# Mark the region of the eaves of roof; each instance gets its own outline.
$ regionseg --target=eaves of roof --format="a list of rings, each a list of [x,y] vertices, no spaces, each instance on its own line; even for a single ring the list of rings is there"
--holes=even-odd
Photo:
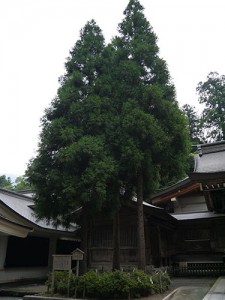
[[[151,217],[152,216],[159,219],[169,222],[173,224],[174,224],[178,221],[175,218],[168,213],[162,208],[155,206],[146,202],[143,202],[143,206],[144,214],[145,214]],[[133,201],[132,201],[127,205],[130,207],[134,209],[137,209],[137,202]]]
[[[0,192],[7,194],[13,195],[17,197],[18,198],[26,199],[29,200],[33,199],[32,197],[21,193],[21,192],[14,191],[6,189],[0,187]]]
[[[225,178],[225,172],[207,172],[209,173],[203,172],[194,172],[189,174],[191,180],[194,182],[214,181],[215,180],[219,182],[224,182]]]
[[[208,219],[223,218],[223,219],[225,218],[225,214],[221,213],[218,213],[206,211],[204,212],[199,212],[181,213],[176,213],[170,214],[179,221],[186,221],[201,220]]]
[[[9,218],[3,217],[5,216],[0,215],[0,231],[6,234],[12,235],[24,238],[25,237],[31,232],[33,231],[33,228],[28,226],[25,226],[23,225],[8,219]]]
[[[66,235],[70,235],[74,232],[72,231],[62,230],[55,228],[46,228],[39,225],[26,218],[13,209],[0,199],[0,205],[1,205],[11,212],[17,216],[21,219],[21,223],[25,223],[28,224],[28,227],[32,227],[34,230],[35,228],[38,229],[40,231],[45,232],[61,234]]]
[[[156,193],[151,196],[151,202],[154,204],[164,202],[171,199],[171,198],[178,197],[191,191],[199,188],[199,184],[195,182],[192,182],[190,178],[187,177],[181,181],[180,181],[175,184],[163,189]]]

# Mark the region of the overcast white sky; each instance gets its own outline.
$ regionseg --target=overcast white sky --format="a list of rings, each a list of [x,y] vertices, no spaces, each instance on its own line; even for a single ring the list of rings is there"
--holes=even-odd
[[[117,33],[117,26],[123,17],[123,12],[129,0],[10,0],[0,0],[0,132],[1,136],[0,151],[0,174],[8,174],[18,176],[24,174],[29,159],[35,155],[40,129],[40,119],[43,115],[45,109],[56,94],[58,86],[58,77],[64,73],[64,66],[65,60],[79,36],[79,32],[86,22],[94,18],[102,30],[107,42]],[[158,44],[160,48],[160,56],[166,60],[177,91],[177,96],[180,106],[186,103],[198,106],[197,96],[195,90],[199,81],[204,81],[209,71],[216,71],[225,75],[225,64],[224,60],[225,52],[225,0],[139,0],[145,8],[144,13],[158,37]]]

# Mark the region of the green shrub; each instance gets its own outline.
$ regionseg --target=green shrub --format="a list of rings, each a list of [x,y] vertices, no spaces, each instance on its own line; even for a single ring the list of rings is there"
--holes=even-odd
[[[146,296],[152,293],[153,287],[153,285],[148,274],[147,274],[143,271],[142,270],[134,269],[132,273],[130,273],[130,293],[132,296],[133,297],[137,298],[139,297]]]
[[[165,291],[169,288],[170,283],[170,279],[168,273],[165,271],[158,271],[157,273],[153,273],[150,275],[150,279],[153,283],[153,291],[156,293],[161,293]]]
[[[129,290],[129,275],[120,271],[110,272],[97,273],[93,271],[90,271],[84,275],[79,277],[79,282],[78,293],[80,294],[85,288],[85,293],[87,297],[108,298],[120,298],[127,297]]]
[[[54,274],[54,293],[60,294],[65,295],[63,294],[67,295],[68,291],[68,285],[69,273],[64,271],[55,271]],[[50,286],[51,284],[52,272],[49,278],[48,283]]]
[[[147,274],[141,270],[135,269],[129,273],[119,271],[98,273],[93,271],[88,271],[85,275],[77,277],[73,274],[70,275],[69,292],[69,296],[83,297],[103,299],[115,298],[119,299],[124,298],[128,298],[128,296],[136,298],[151,295],[153,292],[158,293],[165,291],[169,287],[170,281],[168,274],[165,272],[160,271],[157,273]],[[64,296],[68,296],[68,280],[69,272],[55,272],[55,276],[54,293]],[[52,282],[50,278],[48,282]]]

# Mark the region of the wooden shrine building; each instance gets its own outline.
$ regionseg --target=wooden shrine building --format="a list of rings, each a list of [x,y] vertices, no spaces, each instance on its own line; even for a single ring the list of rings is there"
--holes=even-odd
[[[199,145],[198,152],[195,156],[195,163],[193,172],[189,174],[189,177],[168,188],[161,191],[153,196],[151,200],[153,204],[163,208],[178,221],[178,225],[174,235],[174,241],[171,260],[175,264],[182,266],[208,264],[207,265],[223,264],[223,259],[225,248],[225,154],[225,141],[216,143]]]
[[[195,164],[192,172],[188,177],[177,183],[154,194],[151,198],[151,204],[144,202],[144,213],[146,248],[146,267],[151,266],[170,266],[174,265],[181,266],[209,264],[222,264],[225,246],[225,142],[218,142],[218,143],[199,145],[198,152],[195,156]],[[103,216],[99,216],[92,221],[90,228],[88,246],[88,264],[90,268],[96,268],[111,269],[112,265],[112,249],[113,245],[112,232],[112,221]],[[137,228],[136,203],[132,201],[129,205],[121,208],[120,215],[120,240],[121,248],[120,255],[122,267],[127,268],[137,266]]]

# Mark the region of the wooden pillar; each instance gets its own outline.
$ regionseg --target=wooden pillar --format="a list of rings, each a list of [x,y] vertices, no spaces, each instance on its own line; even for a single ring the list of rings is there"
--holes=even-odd
[[[0,270],[3,270],[4,269],[5,261],[7,250],[8,240],[8,236],[1,236],[0,239]]]
[[[50,238],[49,241],[49,247],[48,262],[48,268],[51,269],[52,269],[53,265],[53,254],[56,254],[56,250],[57,240],[56,238]]]
[[[81,261],[80,268],[80,275],[82,275],[86,273],[87,272],[88,262],[88,225],[89,221],[88,220],[88,216],[87,211],[85,207],[83,207],[82,221],[81,230],[81,235],[82,233],[81,240],[81,249],[84,253],[83,260]]]
[[[160,264],[160,268],[163,264],[162,257],[163,250],[162,252],[162,246],[161,235],[161,231],[159,226],[157,226],[158,243],[159,255],[160,261],[159,259]]]
[[[145,219],[145,236],[146,244],[145,242],[146,246],[146,265],[152,265],[152,259],[151,244],[152,242],[150,236],[151,236],[150,234],[150,230],[152,230],[151,226],[150,217],[147,219]]]
[[[113,222],[113,260],[112,269],[115,270],[120,270],[120,220],[119,213],[118,210],[115,214]]]
[[[204,191],[203,193],[205,198],[206,204],[209,211],[213,211],[214,209],[213,202],[211,196],[210,191]]]

